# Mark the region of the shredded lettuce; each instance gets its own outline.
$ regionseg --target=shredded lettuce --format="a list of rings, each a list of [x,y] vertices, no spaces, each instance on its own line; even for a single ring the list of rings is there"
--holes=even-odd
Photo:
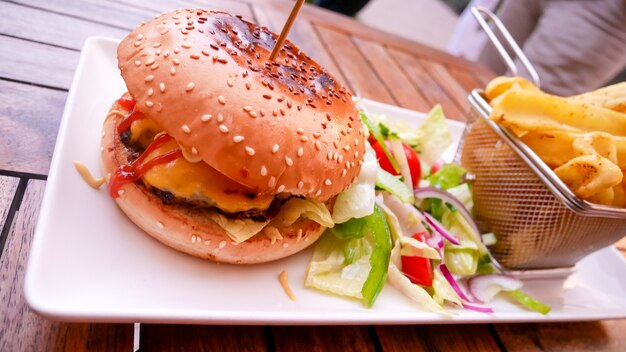
[[[447,301],[462,306],[462,302],[461,299],[443,275],[438,269],[433,269],[433,282],[432,286],[434,291],[433,298],[438,304],[443,305]]]
[[[364,162],[356,181],[351,187],[339,194],[336,199],[333,209],[332,220],[336,224],[345,222],[352,218],[359,218],[367,216],[374,212],[375,198],[375,184],[378,179],[378,174],[381,170],[378,164],[375,153],[371,146],[366,141],[365,146]]]
[[[462,183],[462,176],[467,172],[464,168],[456,164],[449,163],[443,165],[437,172],[429,176],[427,179],[432,187],[440,188],[446,190],[457,186]]]
[[[446,265],[452,274],[466,276],[475,274],[478,267],[478,261],[480,257],[477,244],[472,241],[462,240],[460,246],[453,245],[449,243],[446,243],[445,247],[444,256]]]
[[[391,261],[388,270],[388,279],[391,284],[406,296],[423,308],[446,316],[453,315],[435,301],[425,289],[418,285],[412,283],[402,272],[400,248],[402,246],[398,240],[391,252]]]
[[[286,225],[291,225],[301,217],[310,219],[325,227],[333,228],[334,224],[332,217],[330,213],[324,204],[314,199],[289,198],[282,206],[280,212],[277,216],[283,219]]]
[[[400,182],[399,176],[395,176],[380,168],[376,177],[376,186],[389,192],[399,198],[403,202],[408,203],[412,203],[414,200],[414,196],[411,190],[401,181]]]
[[[416,233],[422,232],[426,230],[422,223],[422,215],[413,205],[402,202],[399,198],[392,194],[385,192],[381,192],[385,208],[389,214],[388,219],[389,223],[394,221],[389,220],[389,215],[395,217],[401,232],[406,236],[410,236]]]
[[[397,173],[400,169],[397,161],[387,147],[385,142],[385,138],[381,132],[381,125],[387,128],[387,127],[381,124],[377,123],[371,119],[364,113],[360,112],[359,114],[363,122],[369,130],[379,144],[381,148],[389,160],[392,166]]]
[[[366,217],[352,220],[344,225],[345,233],[338,229],[340,236],[333,235],[333,231],[328,231],[318,243],[315,248],[312,260],[309,264],[305,281],[305,286],[359,299],[367,306],[371,306],[382,289],[386,280],[391,248],[390,231],[382,211],[375,206],[374,213]],[[363,228],[363,234],[360,238],[354,231],[359,228]]]

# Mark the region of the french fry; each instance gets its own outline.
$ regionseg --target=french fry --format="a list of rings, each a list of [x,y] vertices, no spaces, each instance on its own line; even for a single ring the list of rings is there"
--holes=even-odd
[[[593,106],[606,108],[618,112],[626,113],[626,82],[622,82],[590,92],[567,98],[567,100],[576,103],[585,104]]]
[[[612,135],[604,132],[589,132],[581,135],[572,142],[573,151],[579,155],[588,155],[597,154],[611,161],[612,163],[617,164],[617,153],[615,144]]]
[[[615,196],[614,192],[614,188],[618,186],[616,186],[604,189],[589,197],[585,200],[591,201],[589,202],[605,205],[612,205],[614,202]]]
[[[614,199],[612,205],[619,207],[626,207],[626,194],[625,190],[626,182],[626,177],[622,179],[622,183],[619,184],[613,187],[614,195]]]
[[[499,76],[490,81],[487,86],[485,90],[485,95],[488,101],[492,100],[509,90],[514,86],[520,89],[524,89],[536,91],[540,91],[537,87],[523,78],[518,76],[514,77]]]
[[[619,167],[607,159],[596,154],[594,155],[587,155],[576,157],[565,164],[553,170],[561,180],[580,198],[587,199],[606,189],[611,188],[621,183],[623,178],[623,174]]]
[[[626,114],[613,111],[608,109],[571,102],[559,97],[535,91],[525,90],[509,90],[492,102],[493,109],[490,117],[495,121],[515,131],[518,135],[523,131],[568,131],[572,132],[599,131],[610,133],[617,136],[626,136]]]

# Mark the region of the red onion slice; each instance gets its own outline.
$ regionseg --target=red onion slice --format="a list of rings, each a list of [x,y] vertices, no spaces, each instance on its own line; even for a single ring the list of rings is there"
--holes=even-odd
[[[462,306],[466,309],[475,311],[483,313],[494,313],[493,309],[492,308],[474,305],[463,303]]]
[[[426,212],[422,213],[426,222],[430,227],[453,244],[456,245],[460,245],[460,243],[458,239],[447,231],[436,219]]]
[[[420,188],[417,188],[413,191],[416,198],[424,199],[427,198],[436,198],[453,205],[467,221],[480,239],[480,234],[481,234],[477,226],[470,213],[460,200],[448,192],[437,188],[431,187],[424,187]]]
[[[443,275],[457,294],[459,297],[465,301],[471,301],[465,294],[461,289],[460,287],[450,272],[445,264],[439,264],[439,269]]]

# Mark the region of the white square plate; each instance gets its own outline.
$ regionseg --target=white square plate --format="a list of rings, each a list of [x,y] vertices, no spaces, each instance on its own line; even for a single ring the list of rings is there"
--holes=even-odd
[[[120,211],[104,190],[96,191],[88,187],[73,168],[72,160],[82,161],[92,170],[99,174],[99,143],[102,123],[111,103],[126,90],[116,65],[116,41],[96,38],[86,42],[65,109],[29,260],[25,282],[25,296],[29,305],[40,314],[66,321],[151,322],[225,324],[351,324],[506,322],[588,320],[626,317],[626,262],[614,248],[603,249],[580,262],[577,271],[566,280],[545,279],[526,282],[526,290],[552,307],[552,312],[546,316],[524,310],[512,303],[501,299],[492,303],[495,315],[459,310],[451,319],[423,311],[389,285],[385,287],[374,307],[368,310],[358,302],[321,293],[303,286],[305,269],[312,251],[306,251],[277,262],[251,266],[220,265],[181,254],[164,246],[141,231]],[[417,124],[424,118],[422,114],[366,100],[370,112]],[[284,293],[276,277],[283,270],[287,270],[297,301],[290,301]],[[463,124],[449,121],[456,141],[461,137]],[[451,159],[454,145],[446,154]]]

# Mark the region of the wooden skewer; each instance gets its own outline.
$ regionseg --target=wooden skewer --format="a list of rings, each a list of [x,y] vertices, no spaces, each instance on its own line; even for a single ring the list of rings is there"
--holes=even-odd
[[[286,39],[289,32],[305,0],[297,0],[278,38],[272,51],[269,60],[274,61],[283,44]]]

